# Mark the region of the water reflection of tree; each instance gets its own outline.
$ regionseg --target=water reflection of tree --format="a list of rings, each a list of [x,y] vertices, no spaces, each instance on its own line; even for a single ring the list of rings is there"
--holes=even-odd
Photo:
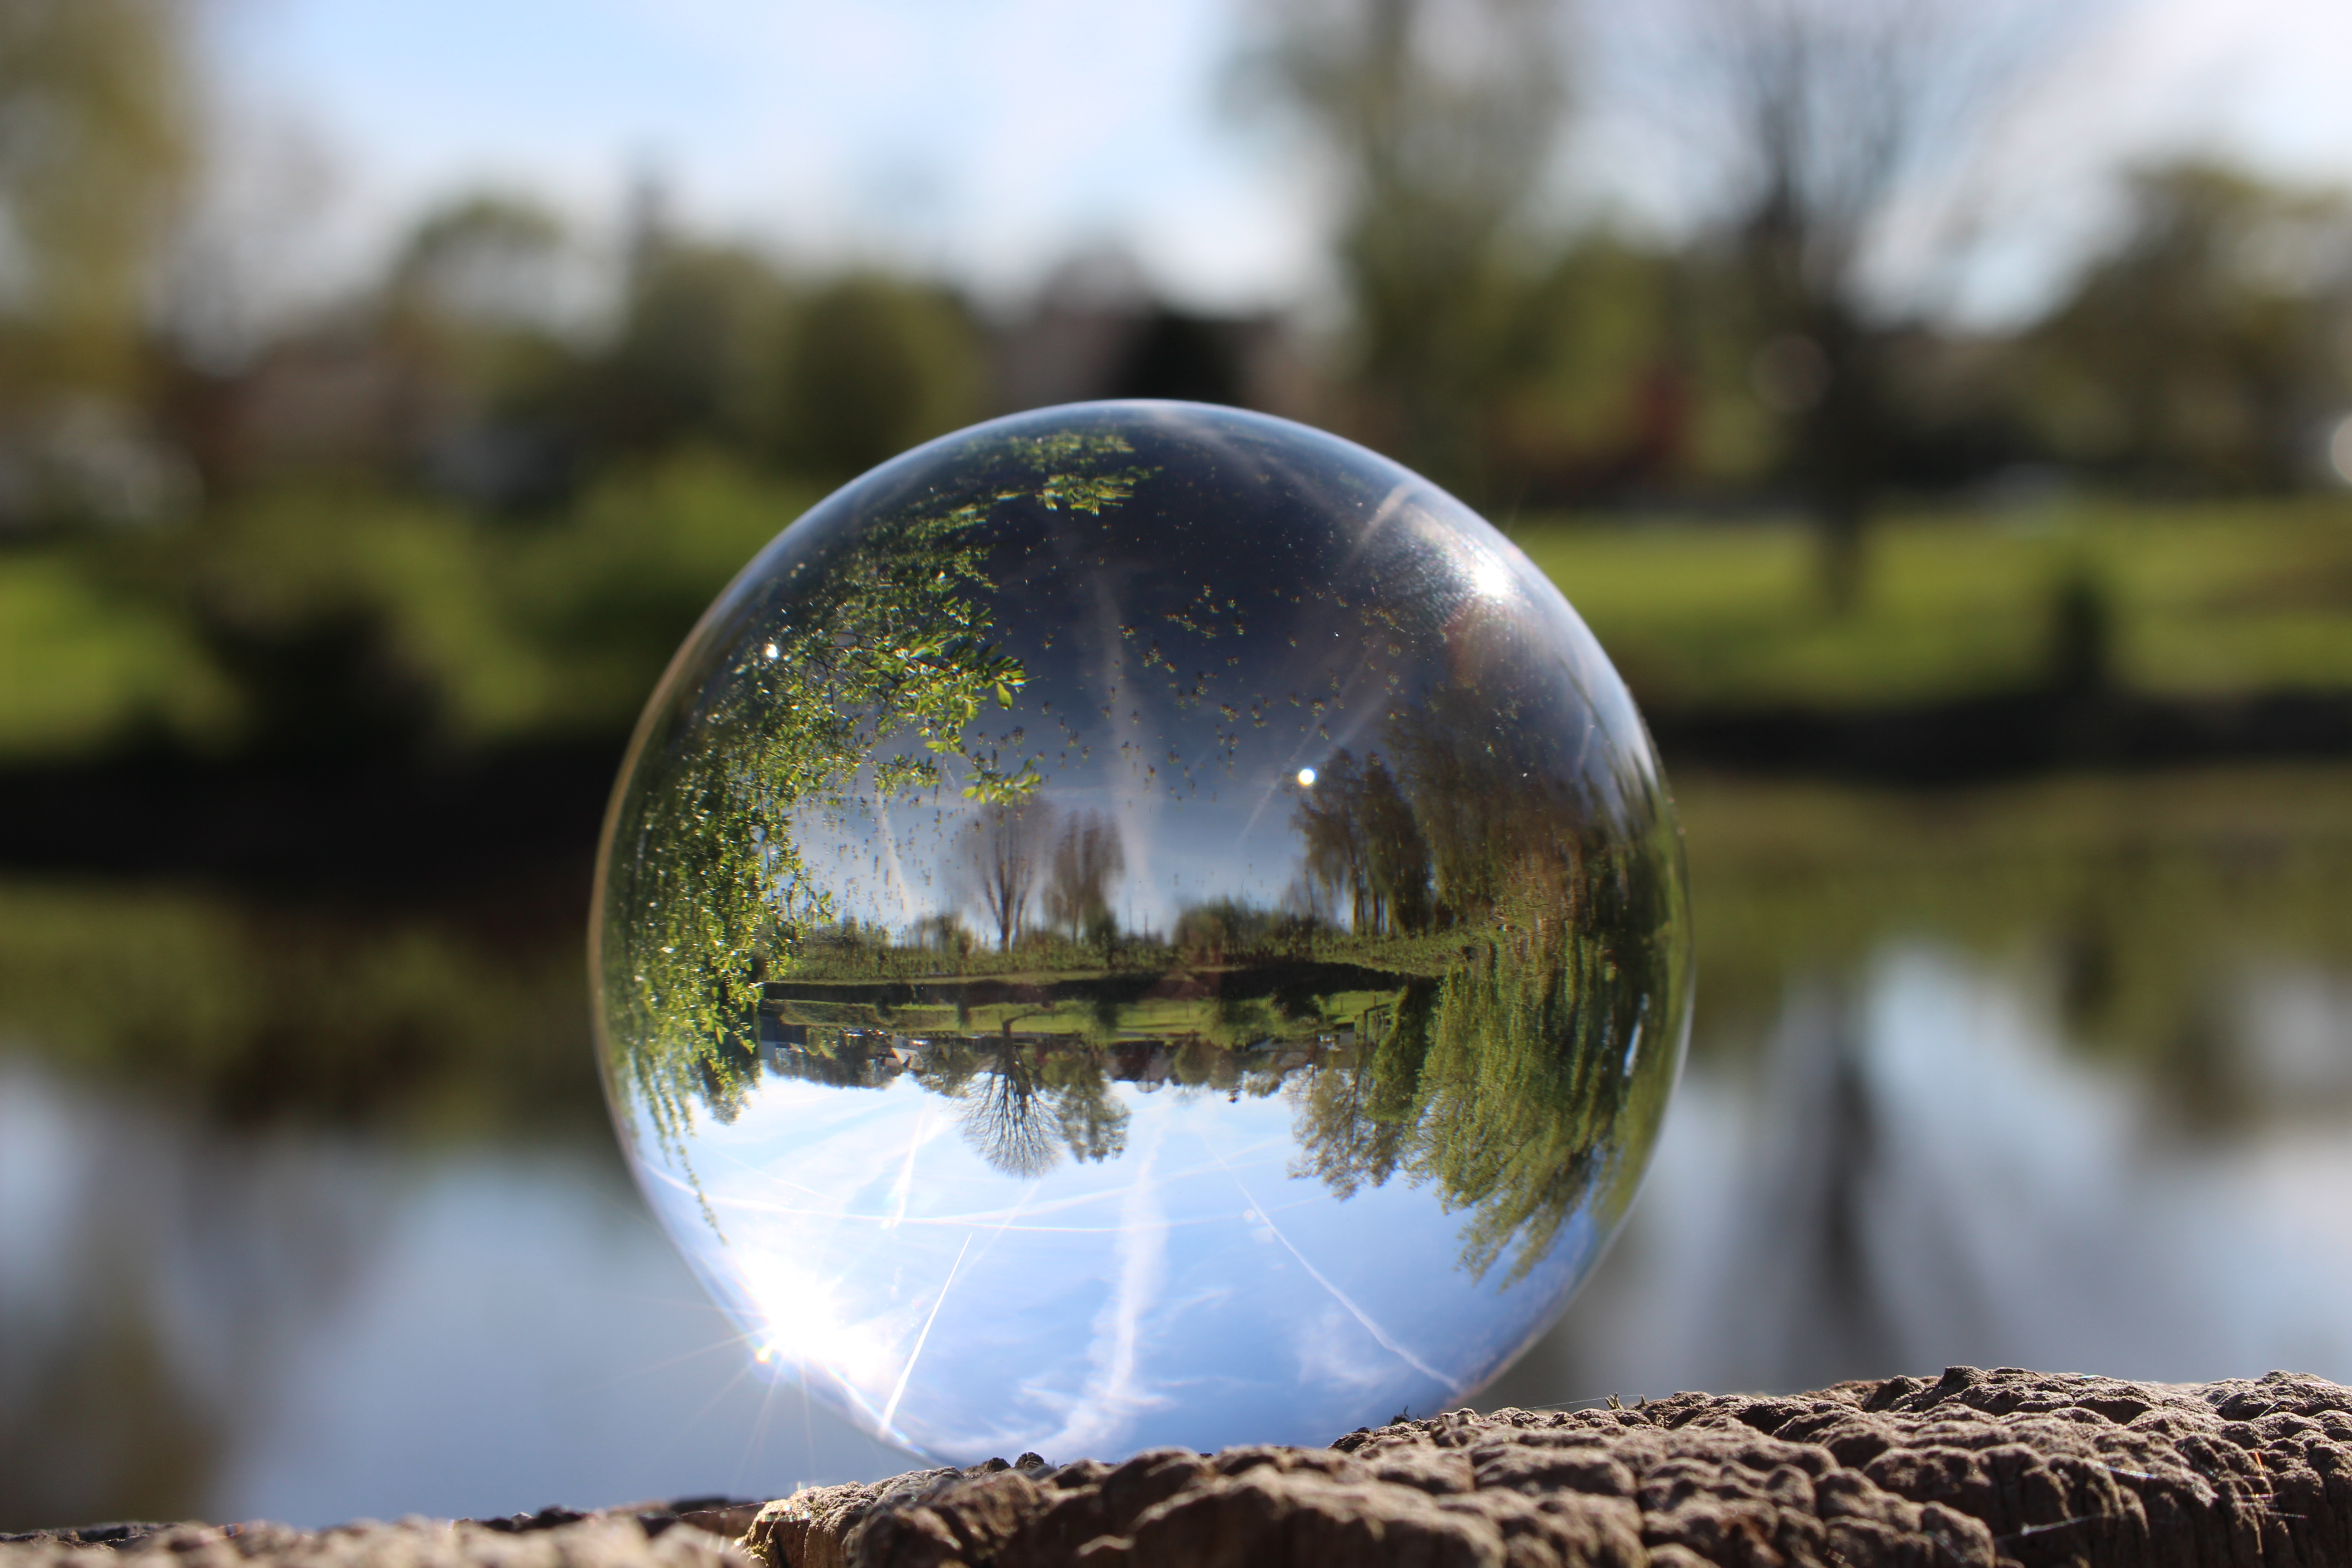
[[[1419,1075],[1426,1054],[1435,984],[1424,981],[1407,989],[1390,1026],[1367,1059],[1355,1066],[1311,1073],[1301,1080],[1297,1123],[1303,1168],[1344,1199],[1362,1187],[1385,1184],[1405,1155],[1408,1135],[1417,1119]]]
[[[1080,1044],[1045,1046],[1008,1039],[998,1043],[933,1042],[914,1071],[915,1079],[931,1091],[961,1101],[961,1127],[967,1142],[998,1173],[1033,1180],[1051,1170],[1065,1154],[1082,1163],[1115,1159],[1124,1149],[1130,1111],[1113,1093],[1099,1047]]]
[[[1612,1213],[1628,1198],[1671,1080],[1682,1003],[1687,982],[1679,845],[1654,780],[1585,771],[1585,735],[1517,721],[1507,688],[1486,692],[1470,679],[1391,715],[1382,756],[1334,753],[1294,811],[1308,878],[1348,904],[1359,937],[1443,931],[1463,939],[1441,979],[1412,984],[1369,1056],[1316,1072],[1295,1091],[1302,1166],[1343,1196],[1399,1173],[1434,1184],[1451,1206],[1469,1210],[1463,1261],[1481,1275],[1509,1249],[1515,1279],[1542,1260],[1580,1210],[1594,1204]]]
[[[1050,802],[1028,799],[989,805],[969,826],[965,849],[967,868],[983,909],[997,932],[999,952],[1009,952],[1026,923],[1028,906],[1050,842],[1055,815]]]
[[[1636,1171],[1673,1073],[1669,1052],[1634,1049],[1655,996],[1669,1009],[1676,1005],[1657,942],[1626,942],[1634,910],[1623,895],[1645,879],[1610,874],[1601,888],[1585,889],[1590,905],[1614,905],[1601,921],[1577,920],[1570,886],[1528,878],[1501,890],[1499,920],[1471,942],[1442,979],[1409,986],[1383,1036],[1357,1063],[1316,1069],[1293,1091],[1302,1167],[1342,1196],[1402,1173],[1434,1185],[1451,1207],[1469,1210],[1463,1261],[1482,1275],[1508,1249],[1516,1252],[1508,1278],[1520,1279],[1546,1256],[1579,1210],[1597,1205],[1604,1223],[1630,1194],[1629,1167]],[[1623,854],[1603,850],[1603,865]]]
[[[1351,752],[1342,748],[1318,771],[1313,786],[1302,790],[1292,818],[1303,839],[1305,872],[1322,902],[1346,903],[1353,931],[1369,935],[1424,930],[1430,920],[1430,855],[1423,835],[1395,779],[1376,752],[1359,763]]]
[[[1109,889],[1125,870],[1124,849],[1115,826],[1097,813],[1080,813],[1066,824],[1053,851],[1050,878],[1044,897],[1045,918],[1072,942],[1107,947],[1117,935],[1109,900]]]
[[[994,1063],[966,1084],[961,1095],[963,1108],[961,1121],[964,1138],[987,1163],[1001,1173],[1024,1179],[1039,1177],[1059,1162],[1055,1126],[1044,1104],[1035,1075],[1013,1049],[1006,1049]]]
[[[1066,1054],[1048,1062],[1049,1098],[1062,1144],[1080,1163],[1102,1163],[1118,1156],[1125,1148],[1129,1110],[1115,1095],[1099,1056],[1091,1052]]]

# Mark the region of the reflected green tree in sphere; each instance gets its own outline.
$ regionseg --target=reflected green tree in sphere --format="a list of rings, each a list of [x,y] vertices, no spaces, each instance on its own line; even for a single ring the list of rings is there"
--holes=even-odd
[[[606,826],[593,921],[600,1057],[621,1137],[655,1209],[755,1352],[875,1432],[948,1461],[1021,1452],[1109,1458],[1162,1443],[1307,1442],[1471,1394],[1547,1327],[1595,1261],[1633,1195],[1681,1061],[1692,974],[1681,843],[1656,756],[1622,682],[1563,596],[1496,531],[1412,472],[1340,439],[1277,419],[1190,404],[1119,402],[1027,413],[940,439],[868,472],[787,527],[720,597],[676,658],[635,737]]]

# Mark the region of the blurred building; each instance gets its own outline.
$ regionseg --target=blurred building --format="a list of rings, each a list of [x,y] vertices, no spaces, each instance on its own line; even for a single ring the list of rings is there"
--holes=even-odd
[[[992,343],[992,380],[996,401],[1003,409],[1021,409],[1100,398],[1172,398],[1245,407],[1305,418],[1313,402],[1308,367],[1295,331],[1283,317],[1271,312],[1216,316],[1186,310],[1155,298],[1134,260],[1118,252],[1095,252],[1066,262],[1052,274],[1027,311],[1000,325]]]

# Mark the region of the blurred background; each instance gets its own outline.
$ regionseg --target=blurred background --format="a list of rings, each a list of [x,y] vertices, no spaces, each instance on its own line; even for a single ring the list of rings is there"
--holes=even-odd
[[[644,1213],[620,1168],[591,1068],[581,946],[593,837],[628,726],[694,616],[751,552],[826,489],[909,444],[993,413],[1077,398],[1154,395],[1239,403],[1335,427],[1428,471],[1507,528],[1588,616],[1652,720],[1685,815],[1702,973],[1693,1057],[1640,1209],[1575,1309],[1486,1402],[1543,1405],[2004,1363],[2170,1380],[2297,1370],[2352,1375],[2352,15],[2329,0],[878,0],[854,7],[728,0],[0,0],[0,1530],[117,1518],[478,1514],[885,1475],[909,1463],[758,1378]]]

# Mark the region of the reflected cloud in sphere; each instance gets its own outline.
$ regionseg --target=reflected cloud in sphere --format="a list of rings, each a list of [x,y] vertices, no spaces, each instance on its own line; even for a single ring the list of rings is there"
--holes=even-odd
[[[1620,679],[1562,595],[1499,533],[1419,477],[1345,441],[1277,419],[1188,404],[1083,405],[1007,418],[928,444],[839,490],[780,535],[707,615],[657,692],[624,769],[600,867],[594,936],[603,1063],[622,1138],[656,1210],[751,1347],[878,1434],[951,1462],[1024,1452],[1113,1458],[1152,1445],[1306,1441],[1458,1400],[1491,1378],[1555,1318],[1632,1201],[1681,1060],[1691,971],[1679,836],[1654,751]]]

